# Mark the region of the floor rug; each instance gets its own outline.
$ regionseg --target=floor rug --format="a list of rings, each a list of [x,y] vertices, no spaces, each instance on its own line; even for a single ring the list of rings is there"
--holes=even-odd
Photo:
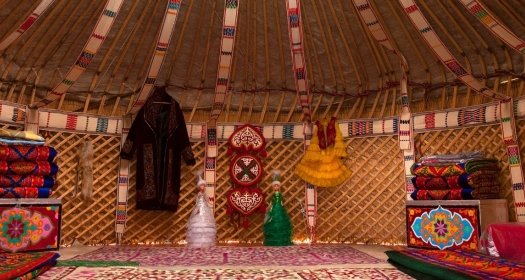
[[[75,257],[74,260],[97,260],[132,261],[139,262],[141,266],[223,266],[304,266],[350,264],[376,264],[385,262],[353,248],[347,245],[317,245],[311,246],[265,247],[236,247],[220,246],[208,248],[166,247],[138,246],[107,246],[86,254]]]
[[[448,250],[403,249],[386,252],[390,262],[409,274],[413,271],[426,274],[435,278],[433,279],[503,279],[525,279],[525,263],[521,263],[493,257],[470,251]]]
[[[292,269],[200,269],[166,270],[152,269],[133,267],[54,267],[38,278],[44,280],[72,279],[150,279],[197,279],[201,280],[212,279],[216,280],[241,279],[281,279],[285,280],[292,279],[313,280],[336,279],[390,279],[395,280],[414,279],[395,269],[386,269],[366,268],[362,269],[350,268],[306,269],[290,270]]]
[[[9,279],[14,279],[18,277],[24,277],[24,279],[30,279],[35,278],[39,274],[46,270],[56,263],[56,259],[60,256],[56,253],[48,252],[43,252],[41,253],[0,253],[0,280]]]

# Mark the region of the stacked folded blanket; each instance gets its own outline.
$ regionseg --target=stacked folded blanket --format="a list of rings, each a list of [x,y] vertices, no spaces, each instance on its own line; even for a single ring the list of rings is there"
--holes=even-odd
[[[48,146],[44,146],[44,139],[40,136],[31,132],[25,131],[15,131],[7,129],[0,129],[0,198],[47,198],[51,195],[53,186],[55,185],[55,176],[58,171],[58,167],[54,161],[57,154],[55,149]]]
[[[499,170],[498,163],[496,160],[484,158],[479,152],[469,154],[443,155],[424,157],[412,166],[412,174],[416,176],[411,179],[416,190],[410,196],[415,200],[454,200],[477,199],[484,199],[497,198],[499,193],[500,187],[498,178]]]

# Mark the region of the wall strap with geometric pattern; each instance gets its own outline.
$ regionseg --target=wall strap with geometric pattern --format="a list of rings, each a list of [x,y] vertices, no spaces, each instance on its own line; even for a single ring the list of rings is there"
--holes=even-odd
[[[115,213],[115,229],[117,244],[120,244],[123,236],[126,224],[127,219],[128,197],[129,184],[130,164],[129,160],[120,158],[117,182]],[[131,126],[131,118],[125,117],[123,120],[123,124],[120,149],[123,146],[128,134],[129,130]]]
[[[412,181],[413,176],[410,169],[415,160],[414,149],[414,137],[412,120],[412,116],[409,104],[408,91],[408,64],[406,59],[396,46],[392,43],[393,41],[379,19],[369,0],[353,0],[353,3],[356,8],[361,19],[364,24],[368,29],[369,33],[376,39],[376,41],[395,54],[398,58],[401,68],[400,92],[401,100],[401,113],[399,119],[398,141],[403,154],[404,167],[405,173],[405,184],[407,200],[412,200],[410,194],[414,191],[414,187]]]
[[[14,31],[6,37],[0,43],[0,53],[6,49],[15,41],[25,32],[34,25],[34,24],[40,17],[56,0],[42,0],[40,3],[33,11],[23,22],[18,29]]]
[[[520,149],[518,144],[515,123],[515,119],[513,111],[513,104],[512,99],[500,102],[502,137],[507,149],[508,160],[513,190],[514,200],[518,222],[525,222],[525,206],[524,179],[522,165],[520,155]]]
[[[213,107],[210,115],[210,119],[207,124],[206,143],[204,166],[205,170],[204,174],[207,185],[205,192],[208,198],[208,205],[215,211],[215,195],[216,173],[216,159],[218,151],[218,142],[216,137],[217,133],[216,126],[216,122],[223,110],[230,80],[231,70],[233,63],[235,40],[238,20],[237,22],[240,0],[225,0],[222,28],[221,43],[216,82]]]
[[[444,44],[414,1],[415,0],[399,0],[399,1],[403,8],[403,10],[417,30],[423,40],[440,60],[456,77],[473,90],[478,93],[497,100],[507,100],[509,97],[501,93],[492,90],[487,87],[478,80],[464,67],[455,59],[450,51]]]
[[[304,146],[305,152],[309,145],[312,131],[311,126],[311,110],[310,106],[311,100],[307,77],[307,69],[305,60],[303,40],[302,24],[300,0],[287,0],[286,5],[289,39],[293,70],[293,75],[295,82],[297,95],[302,111],[304,142]],[[310,240],[313,244],[316,239],[315,226],[316,228],[317,202],[317,192],[316,187],[305,182],[305,202],[306,218],[310,234]]]
[[[502,41],[510,47],[523,54],[525,54],[525,41],[520,38],[514,33],[504,24],[496,17],[492,13],[492,12],[483,5],[480,1],[474,0],[458,0],[465,8],[481,22],[483,26],[487,28],[491,33]]]
[[[523,186],[523,175],[522,166],[520,158],[519,146],[517,140],[513,109],[513,104],[512,99],[485,86],[468,72],[452,55],[448,49],[439,38],[427,20],[413,0],[399,0],[404,9],[403,9],[410,19],[413,24],[420,32],[421,36],[438,57],[466,86],[479,93],[492,98],[500,100],[501,126],[503,133],[503,140],[506,146],[514,192],[515,203],[518,221],[525,221],[525,202]]]
[[[174,28],[176,24],[181,5],[182,0],[168,0],[160,30],[157,36],[156,46],[149,65],[146,77],[140,89],[140,91],[137,95],[130,109],[129,113],[135,115],[142,107],[151,94],[155,84],[158,74],[160,71],[170,43]]]
[[[43,107],[53,102],[65,94],[67,91],[77,80],[84,72],[100,48],[111,28],[121,7],[124,0],[108,0],[87,42],[75,63],[69,70],[64,79],[40,101],[32,105],[32,107]]]

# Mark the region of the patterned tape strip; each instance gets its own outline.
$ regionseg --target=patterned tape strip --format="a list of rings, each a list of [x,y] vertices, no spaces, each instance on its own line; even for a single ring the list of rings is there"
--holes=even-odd
[[[112,134],[120,135],[122,132],[122,118],[118,117],[104,117],[95,115],[76,113],[68,113],[56,110],[44,109],[39,111],[39,129],[60,130],[73,131],[78,132],[89,133]]]
[[[216,159],[218,151],[218,147],[216,121],[222,112],[224,105],[228,89],[231,70],[233,62],[234,49],[237,26],[237,21],[239,6],[239,0],[226,0],[224,8],[221,41],[221,46],[217,73],[217,77],[215,89],[214,102],[210,116],[210,121],[207,125],[206,138],[206,153],[204,162],[205,174],[204,174],[207,185],[205,192],[208,198],[208,203],[215,211],[215,193],[216,171]]]
[[[470,125],[491,124],[500,121],[499,106],[497,102],[489,104],[464,108],[458,110],[438,111],[422,114],[418,114],[414,115],[414,129],[419,132],[431,129],[439,129],[459,127]]]
[[[304,124],[302,129],[304,141],[304,149],[306,150],[309,145],[311,137],[311,126],[310,122],[311,118],[310,99],[310,95],[307,77],[307,69],[305,61],[303,43],[302,22],[301,13],[300,0],[287,0],[286,5],[289,39],[293,70],[297,94],[302,111]],[[317,201],[317,192],[316,187],[305,182],[305,194],[306,218],[310,233],[310,241],[315,243],[316,235],[315,231],[316,223]]]
[[[24,125],[25,119],[25,106],[20,104],[12,103],[5,101],[0,101],[0,122],[4,123],[13,124],[17,124]]]
[[[402,6],[404,11],[416,29],[419,30],[420,36],[422,37],[429,47],[446,67],[459,78],[462,82],[475,91],[490,98],[500,100],[506,100],[510,98],[503,94],[491,90],[485,86],[463,67],[452,55],[449,49],[444,44],[438,36],[416,4],[413,0],[399,0]]]
[[[214,102],[211,114],[212,119],[216,120],[222,112],[228,88],[231,69],[233,62],[234,47],[238,20],[237,19],[239,7],[239,0],[226,0],[225,3],[222,28],[221,46],[218,66]]]
[[[387,33],[378,18],[375,11],[368,0],[352,0],[361,18],[371,35],[383,46],[397,55],[400,63],[402,75],[400,85],[400,90],[402,110],[399,119],[399,124],[398,137],[400,149],[402,150],[405,169],[405,183],[408,200],[412,200],[410,194],[414,191],[410,169],[415,160],[414,154],[412,114],[409,106],[408,89],[408,76],[407,78],[408,66],[407,61],[401,53],[393,44]]]
[[[87,68],[100,48],[110,30],[121,7],[124,0],[108,0],[108,1],[97,22],[90,37],[87,42],[75,63],[69,70],[64,79],[40,101],[33,105],[37,107],[42,107],[47,105],[58,99],[67,92],[67,91],[83,73]]]
[[[129,186],[129,160],[124,159],[120,159],[118,178],[117,181],[117,196],[115,214],[115,231],[118,244],[120,244],[123,236],[127,219],[128,192]],[[123,125],[121,141],[121,148],[122,148],[131,126],[131,119],[127,118],[123,118]]]
[[[40,3],[33,11],[24,21],[19,27],[19,28],[7,36],[4,40],[0,42],[0,53],[6,49],[25,32],[34,25],[34,24],[45,11],[53,4],[55,0],[42,0]]]
[[[311,117],[310,100],[310,96],[307,78],[307,70],[305,62],[303,43],[302,23],[300,5],[300,0],[286,0],[289,39],[296,89],[303,115],[303,121],[309,121]]]
[[[502,132],[503,139],[506,145],[510,171],[513,188],[514,201],[516,209],[517,218],[518,222],[525,222],[525,194],[523,176],[523,170],[520,155],[520,151],[517,138],[512,100],[500,102],[500,108]]]
[[[494,35],[500,39],[510,47],[523,54],[525,54],[525,41],[520,38],[514,33],[506,26],[493,15],[492,12],[485,7],[483,5],[480,1],[474,0],[457,0],[462,3],[467,10],[473,15]]]
[[[130,110],[131,114],[136,114],[142,107],[150,95],[153,89],[159,72],[162,66],[173,32],[179,12],[182,0],[169,0],[167,5],[159,34],[158,34],[156,46],[148,69],[147,76]]]

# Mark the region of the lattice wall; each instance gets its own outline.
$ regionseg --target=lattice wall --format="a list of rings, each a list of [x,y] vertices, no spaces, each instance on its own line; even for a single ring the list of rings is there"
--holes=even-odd
[[[349,157],[346,161],[353,173],[351,179],[342,186],[334,188],[320,188],[318,195],[318,240],[328,242],[400,243],[405,239],[404,201],[405,197],[403,178],[402,159],[396,136],[346,139]],[[62,244],[70,244],[75,238],[84,244],[114,243],[114,212],[118,158],[120,138],[115,136],[87,135],[64,132],[43,132],[49,144],[59,151],[57,161],[60,167],[58,182],[53,197],[62,198],[64,206],[63,211]],[[198,160],[197,166],[189,167],[183,163],[180,207],[177,213],[135,210],[135,167],[132,163],[130,183],[128,221],[124,239],[124,243],[161,242],[175,243],[185,239],[186,223],[195,202],[195,172],[203,166],[204,142],[195,142],[192,147]],[[502,196],[508,200],[510,217],[515,220],[512,194],[505,151],[501,142],[500,125],[492,125],[451,130],[428,132],[417,134],[417,142],[422,154],[449,153],[474,150],[481,150],[489,156],[499,159],[501,163]],[[301,208],[304,200],[304,190],[302,181],[292,174],[292,170],[299,160],[303,152],[302,141],[269,141],[267,148],[269,156],[264,162],[267,171],[261,186],[265,193],[270,196],[271,169],[282,170],[282,191],[294,225],[294,238],[300,240],[308,238]],[[229,159],[226,154],[226,144],[221,142],[218,164],[217,207],[218,239],[223,242],[229,240],[257,243],[262,242],[262,230],[263,214],[252,215],[250,229],[237,228],[226,214],[226,193],[230,187],[228,171]],[[88,139],[94,143],[95,155],[94,168],[95,180],[93,201],[85,205],[79,197],[73,197],[75,182],[78,150],[83,139]],[[525,143],[525,119],[517,122],[520,143]],[[522,159],[525,159],[525,148],[522,144]]]
[[[120,137],[99,135],[91,135],[63,132],[39,131],[46,139],[46,144],[54,147],[59,152],[56,161],[60,169],[58,175],[57,184],[54,188],[52,197],[62,199],[63,207],[61,240],[63,244],[71,244],[74,239],[86,244],[115,242],[114,233],[114,223],[116,196],[116,187],[119,158]],[[94,153],[93,172],[94,177],[93,190],[93,199],[85,204],[78,195],[74,197],[76,182],[76,173],[78,162],[78,152],[84,139],[93,142]]]

